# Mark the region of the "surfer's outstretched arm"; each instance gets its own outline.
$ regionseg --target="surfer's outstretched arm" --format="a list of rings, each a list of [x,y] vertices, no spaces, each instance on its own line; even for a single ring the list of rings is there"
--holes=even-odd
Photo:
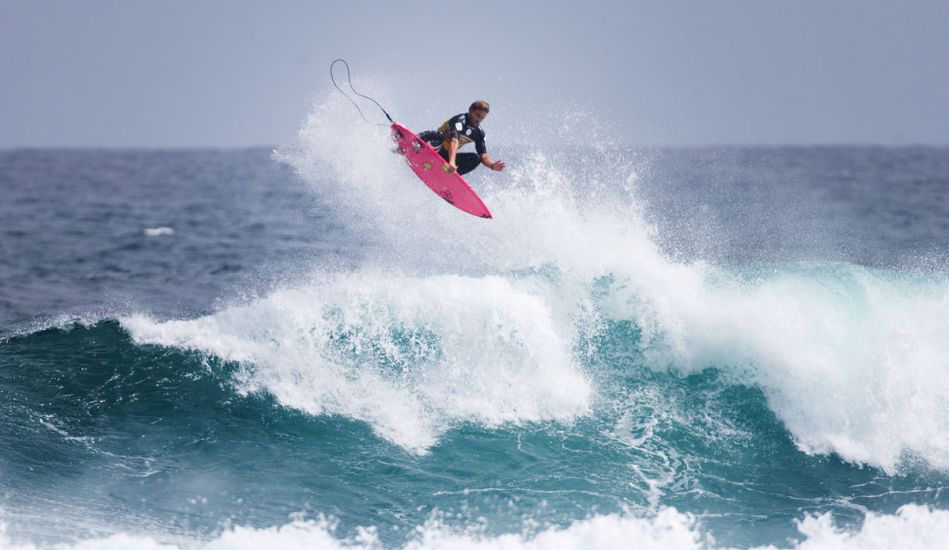
[[[502,161],[492,161],[486,153],[481,155],[481,163],[485,166],[493,170],[498,171],[503,171],[507,165]]]

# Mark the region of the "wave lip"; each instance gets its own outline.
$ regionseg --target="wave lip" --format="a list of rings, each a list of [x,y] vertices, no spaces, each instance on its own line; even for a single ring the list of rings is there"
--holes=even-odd
[[[789,429],[799,448],[808,453],[836,453],[844,460],[876,466],[892,474],[917,458],[940,470],[949,469],[949,382],[944,367],[949,351],[949,334],[942,323],[949,313],[949,284],[943,276],[923,279],[900,273],[881,272],[843,263],[777,267],[744,280],[719,270],[717,282],[708,279],[688,288],[614,297],[614,302],[625,303],[615,315],[636,319],[640,326],[657,326],[646,345],[645,359],[655,368],[673,366],[683,372],[697,372],[711,366],[721,368],[739,383],[758,385],[766,392],[770,407]],[[642,308],[643,294],[652,310]]]
[[[300,288],[278,290],[269,297],[194,320],[157,322],[140,315],[120,320],[136,343],[162,345],[199,351],[244,364],[237,381],[242,392],[266,390],[283,404],[313,414],[338,414],[369,423],[378,435],[413,452],[423,453],[455,422],[474,422],[493,428],[509,422],[570,421],[587,412],[593,389],[572,358],[573,327],[559,318],[533,290],[499,277],[434,276],[419,278],[360,273],[318,281]]]

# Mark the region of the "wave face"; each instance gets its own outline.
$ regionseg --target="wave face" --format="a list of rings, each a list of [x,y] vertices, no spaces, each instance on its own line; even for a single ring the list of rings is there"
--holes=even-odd
[[[941,149],[801,148],[645,151],[574,149],[490,148],[512,168],[503,174],[474,172],[469,180],[496,215],[491,222],[464,215],[432,195],[390,151],[386,130],[356,123],[350,104],[332,97],[319,101],[301,130],[299,146],[274,152],[212,153],[28,152],[0,154],[3,177],[68,179],[92,195],[106,187],[108,198],[62,197],[65,221],[49,218],[47,226],[70,238],[40,238],[28,205],[43,204],[21,185],[7,241],[23,263],[0,263],[7,286],[0,290],[0,433],[1,545],[83,544],[93,547],[316,545],[328,547],[613,547],[634,537],[648,547],[884,546],[897,535],[925,543],[945,523],[949,478],[949,284],[942,220],[948,157]],[[127,213],[129,205],[150,201],[157,182],[172,182],[155,212]],[[116,246],[103,246],[93,221],[115,213]]]

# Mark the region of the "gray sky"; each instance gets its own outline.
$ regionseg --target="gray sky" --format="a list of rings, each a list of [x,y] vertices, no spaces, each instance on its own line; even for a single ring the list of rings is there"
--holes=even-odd
[[[490,100],[493,108],[487,124],[492,134],[515,142],[531,131],[531,118],[546,114],[573,116],[581,131],[586,123],[620,142],[631,144],[786,143],[949,143],[949,2],[856,0],[585,2],[317,2],[0,0],[0,148],[50,146],[163,147],[277,145],[291,143],[312,104],[328,86],[328,63],[338,56],[351,61],[356,86],[385,94],[394,115],[412,126],[434,126],[478,97]]]

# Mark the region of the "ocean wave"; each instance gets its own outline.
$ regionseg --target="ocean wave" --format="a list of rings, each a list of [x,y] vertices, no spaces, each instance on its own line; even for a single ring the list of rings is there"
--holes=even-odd
[[[611,335],[650,368],[688,374],[716,367],[731,383],[759,386],[801,450],[819,454],[835,453],[848,461],[872,465],[892,473],[920,458],[935,469],[949,469],[949,383],[942,366],[949,349],[938,320],[949,314],[949,285],[940,281],[913,281],[849,265],[785,268],[744,281],[735,278],[704,281],[689,292],[666,291],[657,296],[631,280],[588,285],[587,292],[542,275],[401,277],[367,272],[336,276],[194,320],[157,322],[138,315],[121,321],[137,342],[195,349],[249,365],[240,383],[244,391],[267,390],[288,406],[314,414],[339,414],[369,422],[380,435],[415,452],[425,452],[451,424],[466,420],[493,427],[508,422],[552,420],[568,422],[591,411],[596,387],[616,376],[606,364],[590,372],[582,368],[578,342],[599,330],[612,330],[602,319],[632,320],[635,332]]]
[[[140,315],[121,320],[135,342],[197,350],[247,366],[238,376],[241,392],[268,391],[282,404],[312,414],[339,414],[369,423],[379,435],[413,452],[424,453],[447,428],[459,422],[474,422],[488,427],[545,420],[568,422],[588,412],[593,389],[570,353],[573,333],[570,323],[560,319],[531,289],[500,277],[437,276],[421,278],[362,273],[322,280],[300,288],[280,290],[266,298],[194,320],[157,322]]]
[[[945,369],[945,357],[949,357],[949,336],[940,320],[949,315],[949,282],[942,276],[924,277],[872,270],[846,264],[824,265],[772,266],[743,277],[718,271],[700,284],[655,295],[630,283],[609,298],[612,316],[634,319],[645,334],[642,342],[644,361],[656,368],[688,373],[714,367],[724,370],[734,382],[757,385],[765,391],[770,406],[792,434],[800,449],[810,453],[835,453],[846,460],[876,466],[894,474],[903,464],[920,459],[939,469],[949,469],[949,381]]]
[[[366,256],[369,268],[381,272],[411,272],[424,276],[451,272],[477,278],[489,273],[516,282],[523,273],[552,272],[550,289],[537,295],[546,309],[583,321],[577,326],[552,325],[554,342],[563,349],[575,334],[590,332],[597,318],[634,322],[636,337],[625,344],[651,368],[688,374],[716,367],[735,383],[762,387],[775,414],[783,421],[799,448],[809,453],[836,454],[847,460],[894,472],[919,458],[934,468],[949,469],[949,382],[944,361],[949,355],[949,332],[942,321],[949,315],[949,276],[943,273],[917,274],[827,263],[719,267],[703,262],[677,262],[662,251],[662,237],[644,215],[645,206],[636,196],[637,184],[649,168],[631,153],[588,151],[580,163],[533,151],[504,175],[473,173],[472,181],[496,216],[491,222],[468,218],[441,203],[378,143],[386,141],[385,131],[351,123],[350,105],[330,98],[315,108],[300,132],[300,149],[277,153],[337,208],[353,218],[356,231],[365,231],[375,244]]]

